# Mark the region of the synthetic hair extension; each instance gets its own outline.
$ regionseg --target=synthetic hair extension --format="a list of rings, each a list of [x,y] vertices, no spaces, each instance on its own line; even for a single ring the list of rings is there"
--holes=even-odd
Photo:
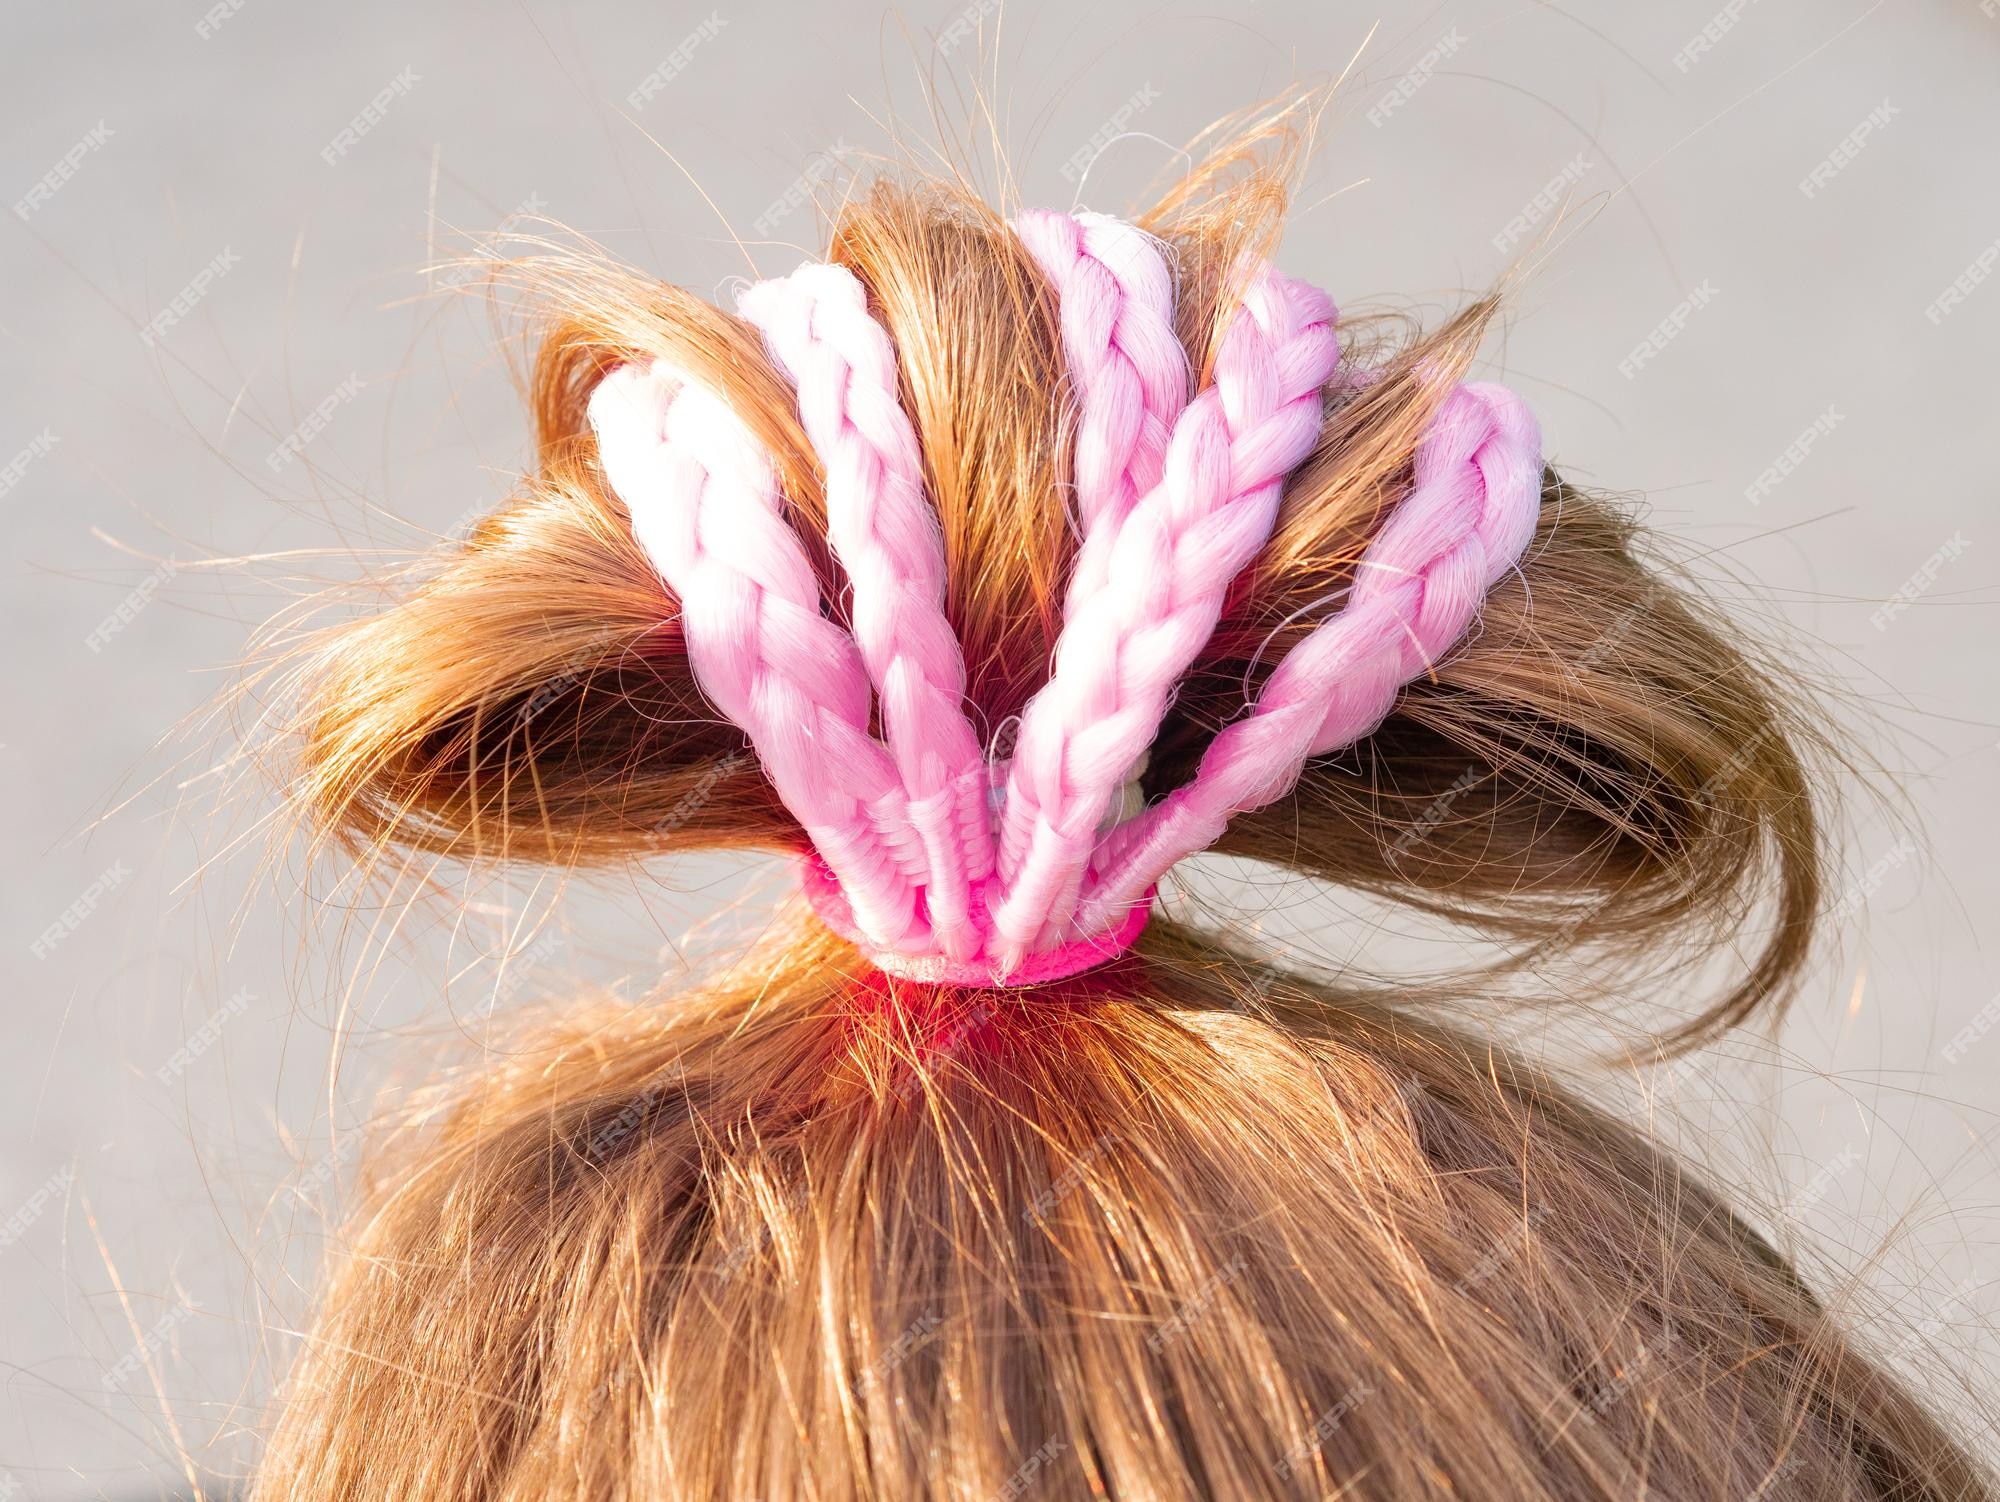
[[[1690,587],[1653,562],[1631,517],[1549,466],[1527,405],[1467,372],[1496,305],[1482,299],[1427,335],[1348,325],[1277,247],[1297,148],[1285,113],[1226,132],[1163,200],[1133,217],[994,209],[954,182],[884,177],[840,207],[822,260],[744,291],[733,314],[674,287],[577,259],[523,268],[541,297],[534,473],[387,610],[329,630],[300,673],[293,796],[321,842],[372,874],[406,855],[587,870],[696,849],[769,848],[794,857],[808,901],[734,968],[644,1005],[568,1002],[509,1046],[398,1100],[277,1413],[258,1498],[996,1498],[1965,1499],[1997,1495],[1988,1473],[1713,1186],[1493,1041],[1418,1001],[1491,999],[1556,951],[1737,963],[1713,1000],[1662,1033],[1669,1050],[1784,1006],[1812,953],[1826,857],[1812,720]],[[1176,862],[1206,849],[1403,903],[1504,943],[1511,957],[1425,990],[1303,976],[1153,909]]]

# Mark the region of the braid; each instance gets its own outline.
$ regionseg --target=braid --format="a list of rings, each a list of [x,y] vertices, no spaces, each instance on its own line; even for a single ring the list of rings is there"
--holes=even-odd
[[[1214,382],[1190,402],[1175,424],[1161,481],[1115,526],[1101,587],[1069,603],[1051,681],[1028,705],[1009,779],[1001,836],[1001,868],[1009,887],[993,918],[1006,954],[1023,953],[1063,927],[1071,914],[1108,798],[1155,735],[1176,684],[1213,631],[1230,584],[1270,537],[1285,475],[1313,448],[1323,421],[1320,391],[1338,363],[1333,306],[1324,294],[1261,263],[1247,267],[1238,311],[1218,350]]]
[[[1192,780],[1150,810],[1132,804],[1133,782],[1183,675],[1209,640],[1236,579],[1271,538],[1285,480],[1321,439],[1324,389],[1340,360],[1333,303],[1319,290],[1246,257],[1209,386],[1189,399],[1187,357],[1173,329],[1173,279],[1156,240],[1107,216],[1029,211],[1016,228],[1053,288],[1078,417],[1072,475],[1081,539],[1050,680],[1027,704],[996,817],[988,806],[989,773],[964,705],[967,667],[945,612],[945,558],[915,429],[901,405],[895,348],[851,271],[819,263],[744,291],[740,307],[795,390],[800,420],[824,470],[829,542],[851,585],[852,636],[826,617],[800,541],[786,522],[772,461],[723,402],[658,363],[615,370],[590,402],[606,475],[631,512],[635,534],[681,602],[691,662],[704,691],[745,731],[813,848],[805,889],[823,918],[896,974],[971,984],[1030,984],[1103,962],[1137,937],[1151,890],[1175,862],[1215,843],[1232,817],[1282,797],[1309,760],[1372,733],[1404,686],[1451,650],[1532,534],[1539,506],[1539,432],[1520,400],[1496,386],[1455,387],[1416,446],[1413,489],[1368,548],[1344,606],[1277,665],[1251,714],[1218,733]],[[880,696],[881,741],[873,737],[871,696]]]
[[[924,491],[921,453],[914,430],[900,403],[895,352],[887,334],[869,312],[860,282],[843,267],[811,263],[786,278],[758,283],[739,298],[739,311],[763,332],[772,359],[796,386],[802,424],[825,469],[829,540],[851,583],[852,635],[881,701],[885,738],[906,795],[909,822],[924,851],[928,915],[938,945],[953,959],[968,959],[980,948],[970,910],[971,889],[992,867],[992,844],[985,814],[986,778],[980,745],[962,705],[967,674],[959,644],[944,613],[944,555],[936,517]]]
[[[589,402],[605,475],[628,508],[636,536],[679,601],[690,660],[705,694],[749,736],[768,775],[823,859],[840,875],[864,931],[880,944],[903,941],[915,921],[913,852],[899,815],[904,801],[892,764],[869,735],[869,690],[853,640],[820,612],[818,586],[799,540],[784,519],[773,467],[739,418],[715,395],[662,364],[621,366],[603,379]]]
[[[1233,816],[1271,803],[1294,786],[1308,759],[1352,744],[1376,730],[1405,683],[1428,672],[1462,637],[1491,587],[1516,563],[1536,525],[1540,487],[1539,427],[1518,397],[1501,386],[1479,384],[1456,387],[1432,419],[1416,450],[1413,488],[1366,549],[1344,607],[1291,650],[1271,674],[1251,715],[1226,726],[1209,745],[1194,779],[1153,809],[1112,833],[1098,853],[1100,883],[1077,917],[1086,930],[1127,908],[1178,860],[1213,844]]]

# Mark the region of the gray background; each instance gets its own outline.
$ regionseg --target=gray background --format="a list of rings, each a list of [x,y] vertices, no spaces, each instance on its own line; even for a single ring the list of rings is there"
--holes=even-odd
[[[306,5],[250,0],[201,35],[202,4],[9,6],[0,61],[0,199],[12,205],[100,123],[111,132],[43,204],[0,216],[0,461],[29,454],[4,491],[0,992],[7,1004],[0,1088],[0,1276],[0,1496],[146,1495],[187,1485],[177,1455],[224,1476],[250,1463],[260,1405],[288,1355],[352,1137],[392,1068],[576,979],[642,988],[703,944],[698,925],[752,923],[772,885],[766,868],[675,867],[567,893],[480,881],[470,911],[310,905],[268,790],[227,771],[244,717],[215,707],[254,624],[305,592],[407,554],[502,497],[526,454],[525,423],[480,311],[425,271],[529,204],[658,276],[709,290],[748,268],[735,244],[821,152],[849,162],[969,126],[983,92],[1028,202],[1070,203],[1073,161],[1129,100],[1128,131],[1096,161],[1081,201],[1119,209],[1199,127],[1294,80],[1331,77],[1359,52],[1282,255],[1346,306],[1441,313],[1512,263],[1494,239],[1573,161],[1562,219],[1491,357],[1543,414],[1551,453],[1584,481],[1630,492],[1740,614],[1808,660],[1880,769],[1849,789],[1852,913],[1780,1037],[1737,1041],[1700,1065],[1604,1085],[1793,1223],[1814,1269],[1904,1360],[1934,1362],[1943,1399],[1998,1369],[1993,1129],[2000,1036],[1952,1039],[1995,1020],[1996,738],[1992,413],[2000,285],[1982,284],[1937,319],[1925,309],[2000,236],[2000,5],[1970,0],[1539,5],[1502,0],[1383,12],[1346,0],[980,5],[560,2]],[[1199,880],[1304,958],[1382,968],[1452,957],[1455,940],[1336,894],[1278,896],[1236,871]],[[777,273],[818,240],[811,207],[782,215],[756,257]],[[334,164],[320,151],[405,68],[416,80]],[[1745,489],[1830,407],[1830,432],[1756,505]],[[1705,303],[1635,376],[1619,365],[1697,287]],[[230,266],[150,348],[140,332],[218,256]],[[1799,184],[1875,111],[1880,128],[1809,197]],[[327,397],[331,418],[281,473],[266,458]],[[108,869],[113,887],[38,957],[33,947]],[[1874,613],[1943,550],[1921,601],[1877,627]],[[627,99],[678,48],[685,61],[641,109]],[[1386,115],[1379,101],[1433,51],[1438,65]],[[1584,1040],[1555,1026],[1528,1042],[1563,1057]],[[981,18],[984,39],[938,45],[957,16]]]

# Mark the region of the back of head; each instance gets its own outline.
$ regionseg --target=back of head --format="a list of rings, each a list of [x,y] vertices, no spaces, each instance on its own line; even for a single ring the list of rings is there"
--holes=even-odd
[[[445,1079],[381,1149],[276,1427],[260,1497],[1003,1497],[1956,1498],[1992,1495],[1978,1465],[1843,1330],[1781,1258],[1688,1171],[1501,1049],[1378,988],[1298,978],[1160,916],[1108,961],[1032,985],[897,973],[806,913],[726,975],[645,1009],[576,1007],[501,1066]],[[1397,690],[1385,718],[1228,822],[1213,848],[1407,903],[1536,950],[1608,942],[1650,957],[1748,948],[1735,979],[1670,1041],[1691,1042],[1782,1000],[1808,953],[1820,892],[1818,807],[1784,695],[1697,602],[1640,560],[1629,520],[1547,468],[1519,561],[1484,591],[1475,628]],[[535,374],[539,465],[522,490],[388,611],[331,635],[305,691],[299,796],[324,834],[369,862],[387,850],[585,868],[703,847],[805,848],[803,824],[691,658],[686,622],[592,433],[591,395],[617,367],[663,360],[716,393],[771,459],[801,553],[825,600],[843,601],[851,565],[828,535],[833,465],[760,329],[676,289],[594,267],[559,286]],[[942,548],[942,606],[963,656],[965,713],[992,761],[1049,676],[1073,580],[1093,570],[1067,501],[1099,435],[1076,406],[1081,319],[1017,228],[953,185],[880,183],[839,212],[825,260],[853,275],[890,342]],[[1150,808],[1204,775],[1204,756],[1363,573],[1493,309],[1481,302],[1422,338],[1348,338],[1267,536],[1230,586],[1126,780]],[[1195,392],[1210,386],[1232,322],[1235,269],[1276,242],[1285,172],[1240,141],[1137,220],[1173,268],[1173,331]]]

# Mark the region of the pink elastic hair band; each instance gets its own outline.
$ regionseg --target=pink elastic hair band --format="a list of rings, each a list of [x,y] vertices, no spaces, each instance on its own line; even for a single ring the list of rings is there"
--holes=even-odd
[[[1344,604],[1285,654],[1249,710],[1215,737],[1192,780],[1146,808],[1136,782],[1180,678],[1201,654],[1238,576],[1270,541],[1285,481],[1322,440],[1325,389],[1339,364],[1335,312],[1325,294],[1250,257],[1242,265],[1209,385],[1191,394],[1187,356],[1174,331],[1174,278],[1153,237],[1110,216],[1029,211],[1014,226],[1052,290],[1077,417],[1072,473],[1079,539],[1050,681],[1028,702],[1013,756],[1003,769],[985,761],[964,702],[966,664],[946,615],[944,548],[914,426],[902,407],[894,346],[850,271],[821,263],[745,289],[738,305],[795,391],[801,424],[823,471],[829,546],[848,583],[848,627],[830,618],[768,453],[720,397],[664,362],[625,364],[604,377],[589,404],[604,473],[680,612],[691,668],[704,693],[743,731],[811,847],[801,882],[816,915],[886,973],[931,984],[1028,986],[1076,975],[1125,953],[1143,930],[1157,884],[1175,862],[1213,844],[1233,817],[1286,795],[1309,762],[1373,733],[1405,684],[1432,671],[1468,630],[1491,586],[1518,562],[1540,516],[1541,442],[1532,415],[1504,388],[1468,383],[1447,392],[1417,445],[1412,486],[1365,551]]]
[[[841,883],[819,857],[809,854],[801,861],[800,882],[804,896],[821,923],[862,950],[877,968],[900,979],[930,984],[983,988],[1021,988],[1053,983],[1096,969],[1125,953],[1143,932],[1150,915],[1150,897],[1130,904],[1114,925],[1099,933],[1083,935],[1024,957],[1013,969],[1003,972],[994,962],[984,958],[961,960],[942,953],[908,953],[873,948],[858,927]]]

